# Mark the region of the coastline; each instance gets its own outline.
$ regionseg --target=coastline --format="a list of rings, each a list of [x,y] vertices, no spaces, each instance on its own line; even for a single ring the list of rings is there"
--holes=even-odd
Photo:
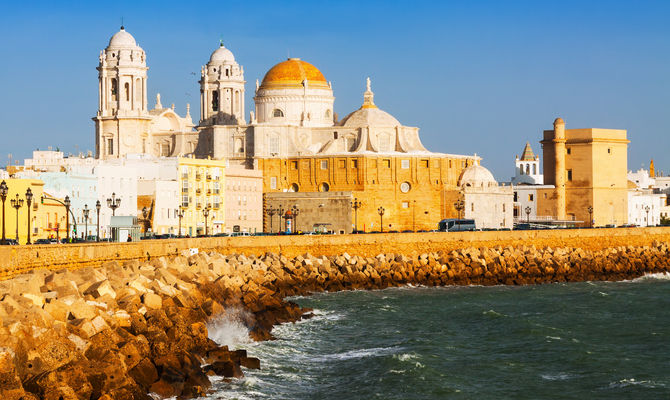
[[[533,246],[473,248],[408,255],[388,253],[370,257],[356,255],[314,256],[308,254],[291,257],[270,253],[257,256],[223,255],[215,252],[127,261],[122,264],[112,261],[101,266],[56,271],[38,270],[0,282],[3,295],[0,305],[1,328],[0,333],[0,394],[10,398],[126,398],[147,399],[149,391],[164,397],[192,397],[206,394],[210,386],[208,374],[232,378],[243,376],[243,368],[260,368],[263,361],[246,356],[243,350],[231,351],[208,338],[206,322],[234,309],[244,308],[254,317],[244,320],[254,340],[270,340],[273,325],[310,316],[309,311],[283,299],[316,292],[382,288],[412,284],[431,286],[458,285],[516,285],[582,281],[634,279],[645,274],[669,271],[670,250],[665,242],[655,242],[650,246],[604,248],[600,250],[566,247],[537,249]]]

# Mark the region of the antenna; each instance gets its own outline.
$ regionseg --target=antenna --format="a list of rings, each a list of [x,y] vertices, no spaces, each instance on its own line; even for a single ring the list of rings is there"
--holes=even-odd
[[[121,20],[121,28],[123,31],[124,27],[124,19],[122,15]]]

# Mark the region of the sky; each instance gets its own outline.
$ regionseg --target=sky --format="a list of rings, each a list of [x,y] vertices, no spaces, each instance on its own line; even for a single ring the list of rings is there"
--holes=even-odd
[[[94,149],[95,135],[93,120],[97,107],[97,57],[122,22],[147,54],[149,105],[160,91],[163,106],[173,104],[183,116],[188,102],[195,120],[199,114],[199,70],[222,40],[246,71],[246,112],[252,111],[255,85],[274,64],[295,56],[316,65],[333,85],[336,112],[342,117],[361,106],[366,76],[371,78],[376,104],[407,126],[418,126],[424,146],[434,152],[478,155],[499,181],[508,181],[513,174],[515,154],[520,156],[527,140],[541,156],[541,133],[560,115],[568,128],[600,128],[627,129],[629,141],[628,170],[647,168],[652,157],[657,169],[670,173],[670,126],[665,120],[670,109],[670,1],[496,1],[284,1],[230,1],[190,2],[166,0],[159,2],[118,1],[114,2],[4,2],[0,7],[0,140],[0,164],[6,164],[10,153],[14,160],[28,158],[35,149],[59,148],[69,154]]]

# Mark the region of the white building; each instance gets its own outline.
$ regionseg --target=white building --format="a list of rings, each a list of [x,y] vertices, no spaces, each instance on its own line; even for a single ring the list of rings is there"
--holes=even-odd
[[[484,167],[476,164],[465,169],[460,178],[459,184],[462,190],[464,203],[464,217],[467,219],[475,219],[475,224],[477,229],[511,229],[513,226],[513,191],[511,186],[499,186],[490,171]]]
[[[628,223],[640,226],[654,226],[660,224],[661,213],[666,206],[667,195],[664,193],[654,193],[650,190],[646,189],[636,189],[629,189],[628,196]]]
[[[530,185],[522,184],[513,186],[514,196],[514,209],[513,214],[515,223],[535,223],[546,224],[556,220],[554,216],[543,216],[538,215],[538,201],[541,199],[538,197],[545,194],[547,190],[555,189],[553,185]]]
[[[88,167],[92,168],[98,164],[99,160],[95,159],[90,154],[86,156],[82,155],[66,157],[62,151],[56,150],[49,150],[43,151],[38,150],[33,151],[32,158],[24,159],[24,164],[23,169],[41,172],[60,172],[70,167]]]
[[[254,233],[263,231],[263,177],[261,171],[236,167],[228,167],[225,172],[226,176],[225,205],[225,213],[224,230],[227,233],[238,232],[247,232]]]
[[[543,176],[540,172],[540,160],[539,156],[534,154],[529,142],[527,142],[523,151],[521,158],[516,155],[515,166],[515,174],[511,181],[513,185],[527,184],[528,185],[542,185],[544,182]]]

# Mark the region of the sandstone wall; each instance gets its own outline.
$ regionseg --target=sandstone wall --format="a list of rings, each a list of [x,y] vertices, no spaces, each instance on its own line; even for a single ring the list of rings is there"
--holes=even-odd
[[[201,251],[215,251],[221,254],[261,255],[269,251],[288,257],[309,253],[315,256],[330,256],[346,253],[366,257],[373,257],[383,253],[395,253],[409,256],[440,251],[449,251],[471,247],[520,246],[580,248],[586,250],[598,250],[623,246],[648,246],[655,241],[670,242],[670,228],[654,227],[650,228],[517,231],[492,231],[480,232],[376,234],[352,235],[239,237],[203,238],[146,241],[130,243],[101,243],[60,245],[0,246],[0,280],[38,268],[56,269],[89,266],[98,266],[107,261],[147,260],[165,256],[174,256],[189,248],[197,248]]]

